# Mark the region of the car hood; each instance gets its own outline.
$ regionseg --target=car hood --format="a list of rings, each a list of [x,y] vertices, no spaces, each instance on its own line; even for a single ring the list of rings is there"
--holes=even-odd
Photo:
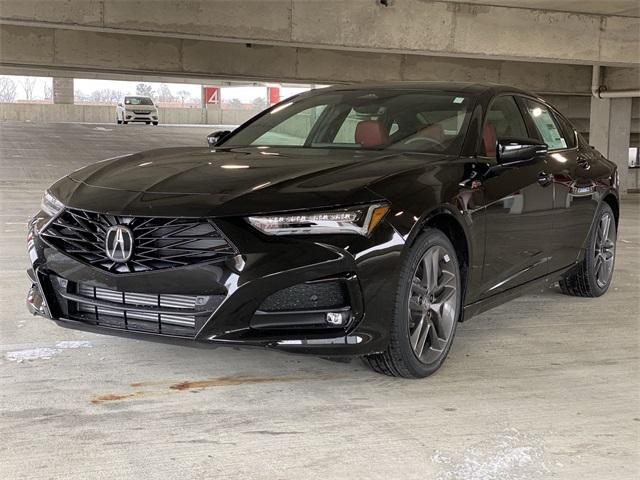
[[[426,163],[442,161],[447,157],[435,155],[394,153],[377,151],[296,148],[252,148],[218,149],[180,147],[153,150],[102,161],[74,172],[53,187],[54,193],[67,205],[90,210],[136,215],[150,214],[202,216],[207,215],[218,216],[327,207],[363,203],[382,199],[366,187],[392,174],[425,167]]]

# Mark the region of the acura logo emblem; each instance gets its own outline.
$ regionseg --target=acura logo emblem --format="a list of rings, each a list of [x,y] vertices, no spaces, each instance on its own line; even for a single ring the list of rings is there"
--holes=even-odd
[[[116,262],[126,262],[131,258],[133,251],[133,233],[128,227],[121,225],[116,225],[107,230],[105,241],[105,251],[108,258]]]

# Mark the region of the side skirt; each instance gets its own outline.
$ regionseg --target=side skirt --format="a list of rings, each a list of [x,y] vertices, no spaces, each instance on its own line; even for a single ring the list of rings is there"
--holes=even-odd
[[[516,298],[531,292],[535,289],[545,285],[549,285],[561,279],[563,275],[575,266],[577,262],[547,275],[546,275],[494,295],[475,302],[464,307],[463,316],[461,321],[465,321],[476,315],[484,312],[508,302]]]

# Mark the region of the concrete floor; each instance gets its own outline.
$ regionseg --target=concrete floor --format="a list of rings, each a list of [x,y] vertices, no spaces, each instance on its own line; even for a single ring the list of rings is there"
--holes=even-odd
[[[395,379],[373,374],[358,362],[346,364],[258,350],[238,351],[226,348],[206,350],[175,347],[70,331],[28,314],[23,302],[28,285],[26,277],[25,223],[37,207],[44,187],[64,173],[98,159],[153,146],[205,143],[206,132],[198,128],[66,124],[50,125],[0,123],[0,478],[135,479],[213,478],[428,479],[446,480],[635,479],[640,477],[640,388],[639,355],[640,205],[638,196],[624,199],[614,285],[606,296],[599,299],[570,298],[551,288],[517,300],[461,325],[448,361],[438,374],[421,382]]]

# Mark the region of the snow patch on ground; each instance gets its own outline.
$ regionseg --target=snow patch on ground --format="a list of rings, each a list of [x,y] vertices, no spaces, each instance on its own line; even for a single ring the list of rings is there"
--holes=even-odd
[[[114,129],[110,129],[102,127],[94,127],[93,130],[102,131],[111,131]]]
[[[16,351],[8,352],[5,354],[5,358],[10,361],[14,361],[18,363],[21,363],[25,361],[38,360],[46,360],[50,359],[56,355],[59,351],[58,349],[46,348],[37,348],[33,349],[28,349]]]
[[[515,429],[509,429],[502,433],[469,446],[460,452],[448,452],[436,451],[431,458],[433,463],[440,466],[441,470],[436,478],[440,480],[529,480],[542,479],[548,476],[549,471],[544,462],[544,448],[541,440],[532,436],[524,434]]]
[[[56,343],[55,348],[44,347],[7,352],[4,357],[10,361],[21,363],[25,361],[42,360],[47,360],[52,358],[65,349],[92,348],[93,344],[89,341],[61,341]]]
[[[56,348],[63,349],[87,348],[94,347],[90,341],[61,341],[55,344]]]

